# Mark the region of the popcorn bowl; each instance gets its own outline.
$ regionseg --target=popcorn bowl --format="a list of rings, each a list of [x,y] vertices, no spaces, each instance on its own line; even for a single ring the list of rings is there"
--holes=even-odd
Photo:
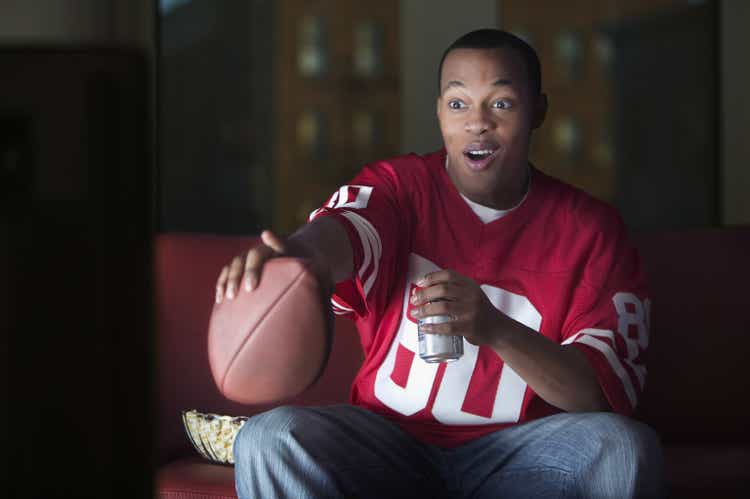
[[[234,465],[233,452],[233,443],[238,433],[248,418],[240,416],[232,416],[209,413],[203,413],[193,410],[182,411],[183,425],[188,438],[198,453],[203,457],[215,463]]]

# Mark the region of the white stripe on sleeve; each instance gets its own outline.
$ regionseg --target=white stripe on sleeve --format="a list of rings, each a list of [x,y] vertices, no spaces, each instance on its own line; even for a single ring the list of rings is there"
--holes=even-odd
[[[645,386],[645,380],[647,371],[645,365],[637,365],[633,363],[630,359],[625,359],[625,363],[629,365],[635,373],[639,383],[640,389],[643,390]]]
[[[616,342],[613,331],[602,329],[589,328],[580,331],[563,342],[562,346],[579,340],[578,339],[583,335],[597,336],[609,339],[616,346]],[[620,359],[630,366],[637,377],[640,389],[643,390],[645,385],[645,380],[647,371],[645,366],[634,364],[631,359]]]
[[[568,344],[578,340],[582,335],[586,334],[592,336],[596,336],[610,339],[613,345],[616,344],[613,331],[607,329],[587,328],[580,331],[563,342],[562,345]]]
[[[338,300],[337,300],[336,296],[331,296],[331,303],[334,313],[341,315],[353,312],[354,310],[348,307],[343,304]]]
[[[378,273],[380,259],[382,255],[382,245],[380,237],[377,231],[370,222],[360,215],[350,211],[341,211],[340,213],[350,221],[358,233],[361,243],[363,251],[363,260],[358,272],[360,279],[364,280],[363,289],[366,298],[373,285]]]
[[[637,396],[629,375],[625,370],[619,358],[609,344],[601,340],[596,338],[597,336],[610,339],[615,345],[614,333],[610,330],[598,329],[591,329],[583,330],[562,343],[563,345],[575,342],[585,344],[601,352],[605,357],[616,374],[620,379],[626,394],[633,408],[637,402]],[[639,374],[639,382],[643,383]]]

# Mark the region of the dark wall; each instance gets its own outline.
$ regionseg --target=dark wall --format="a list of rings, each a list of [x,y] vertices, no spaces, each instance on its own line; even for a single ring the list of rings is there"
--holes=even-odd
[[[271,216],[272,121],[273,35],[273,1],[240,2],[223,0],[214,2],[190,2],[167,13],[161,18],[159,78],[160,192],[160,231],[252,233],[269,224]]]
[[[0,311],[2,326],[3,399],[1,428],[4,476],[0,496],[43,498],[72,497],[148,497],[152,491],[151,374],[153,370],[152,351],[151,243],[153,236],[151,197],[153,183],[150,151],[147,62],[144,53],[120,49],[11,49],[0,49],[0,241]]]
[[[718,58],[715,2],[681,9],[659,16],[652,16],[627,23],[612,31],[615,46],[614,83],[617,162],[619,166],[615,202],[628,225],[639,230],[712,226],[719,225],[719,165],[718,142],[719,132],[718,109]]]

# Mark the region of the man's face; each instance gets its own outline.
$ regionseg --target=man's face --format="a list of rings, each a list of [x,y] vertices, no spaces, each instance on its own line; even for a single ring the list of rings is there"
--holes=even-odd
[[[532,93],[528,80],[527,71],[521,55],[511,48],[494,49],[457,49],[450,52],[444,61],[441,78],[441,93],[437,102],[437,114],[448,157],[448,171],[459,191],[478,202],[492,206],[502,205],[513,192],[523,188],[527,172],[529,139],[531,129],[539,125],[544,114],[542,98]]]

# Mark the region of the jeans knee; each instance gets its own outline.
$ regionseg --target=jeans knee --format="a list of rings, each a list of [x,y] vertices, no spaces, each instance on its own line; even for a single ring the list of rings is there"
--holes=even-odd
[[[287,438],[290,429],[299,418],[299,408],[282,406],[253,416],[247,420],[236,436],[233,446],[233,453],[236,466],[242,466],[244,462],[255,459],[262,458],[264,454],[278,450]]]
[[[636,475],[646,470],[651,473],[662,468],[662,452],[659,438],[655,431],[641,422],[619,415],[611,413],[597,413],[586,415],[580,422],[582,432],[581,445],[581,452],[587,456],[588,463],[617,461],[622,468],[631,470]]]
[[[662,493],[663,471],[663,461],[661,445],[657,433],[646,425],[638,421],[612,413],[593,413],[582,416],[576,425],[578,429],[579,454],[581,458],[579,472],[579,483],[584,490],[589,490],[582,496],[621,497],[657,497]]]

